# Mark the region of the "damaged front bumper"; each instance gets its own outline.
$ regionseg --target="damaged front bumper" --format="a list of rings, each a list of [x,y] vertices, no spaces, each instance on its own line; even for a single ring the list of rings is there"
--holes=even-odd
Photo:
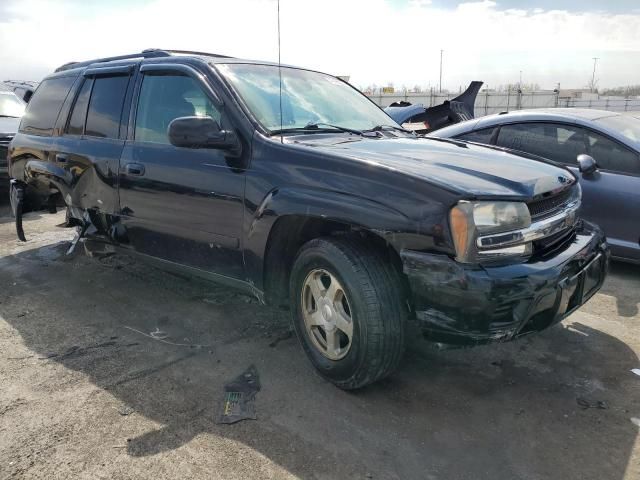
[[[532,260],[526,263],[504,266],[474,266],[461,264],[446,256],[405,250],[401,254],[404,269],[409,281],[416,317],[426,337],[437,342],[453,344],[476,344],[508,340],[546,328],[560,321],[582,305],[601,287],[608,270],[610,254],[602,231],[596,226],[583,222],[571,244],[550,259]]]

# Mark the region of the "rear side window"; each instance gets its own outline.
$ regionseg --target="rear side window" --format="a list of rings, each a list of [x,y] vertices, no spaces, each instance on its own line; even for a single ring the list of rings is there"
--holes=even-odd
[[[59,78],[53,78],[44,80],[37,89],[27,107],[26,112],[21,121],[20,130],[22,132],[39,135],[48,136],[52,134],[53,129],[61,108],[76,78],[77,77],[63,77]]]
[[[462,140],[475,142],[485,144],[491,144],[491,139],[496,128],[488,128],[474,131],[459,135],[454,138]]]
[[[90,136],[115,139],[119,137],[120,120],[126,91],[129,79],[129,76],[112,76],[110,77],[97,77],[94,79],[87,114],[85,131],[85,135]]]
[[[86,78],[76,99],[69,122],[66,133],[73,135],[82,135],[84,132],[84,126],[93,80],[90,78]]]

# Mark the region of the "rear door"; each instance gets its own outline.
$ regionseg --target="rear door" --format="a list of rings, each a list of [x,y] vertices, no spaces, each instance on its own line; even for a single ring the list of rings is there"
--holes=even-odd
[[[136,87],[136,98],[133,114],[135,118],[121,159],[119,193],[122,218],[129,241],[137,251],[158,258],[238,279],[243,278],[243,261],[240,242],[243,216],[244,171],[236,166],[222,150],[181,148],[170,144],[167,131],[170,122],[175,118],[187,116],[210,116],[227,129],[232,129],[215,92],[203,81],[200,73],[189,66],[173,64],[143,65]]]
[[[126,133],[126,118],[122,118],[128,90],[132,89],[132,66],[114,67],[90,69],[86,71],[78,88],[61,136],[58,139],[53,157],[55,164],[68,172],[68,181],[71,188],[65,203],[79,208],[96,210],[102,213],[112,214],[118,211],[117,192],[117,171]]]
[[[496,143],[501,146],[536,154],[561,163],[569,167],[578,177],[583,190],[582,217],[601,226],[606,234],[615,256],[640,259],[640,223],[635,220],[640,210],[640,161],[638,154],[616,141],[590,129],[571,124],[540,122],[532,122],[506,125],[500,127]],[[594,174],[584,175],[577,170],[577,155],[585,153],[593,156],[600,168]]]

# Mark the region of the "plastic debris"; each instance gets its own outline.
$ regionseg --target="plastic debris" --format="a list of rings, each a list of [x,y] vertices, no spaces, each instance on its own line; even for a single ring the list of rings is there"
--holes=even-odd
[[[156,329],[148,334],[153,338],[157,340],[162,340],[167,338],[169,334],[165,332],[160,330],[156,327]]]
[[[257,415],[255,410],[254,401],[257,393],[261,388],[259,376],[255,366],[251,365],[246,371],[225,385],[222,409],[216,423],[225,424],[232,424],[244,420],[250,419],[257,420]]]
[[[635,369],[631,369],[631,372],[639,376],[640,376],[640,368],[633,368]]]
[[[640,427],[640,418],[634,417],[633,417],[630,419],[633,424],[639,427]]]

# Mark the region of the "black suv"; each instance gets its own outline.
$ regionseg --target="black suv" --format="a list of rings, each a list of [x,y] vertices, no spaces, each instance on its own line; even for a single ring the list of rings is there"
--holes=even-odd
[[[420,137],[403,129],[359,91],[335,77],[310,70],[194,52],[149,50],[138,54],[64,65],[44,80],[35,93],[10,148],[11,197],[18,224],[25,205],[51,205],[51,198],[62,200],[80,235],[91,234],[165,267],[219,281],[254,294],[264,302],[291,307],[295,329],[308,357],[323,376],[343,389],[356,389],[390,374],[400,361],[410,321],[420,326],[427,337],[440,343],[473,344],[507,340],[549,327],[576,309],[601,287],[608,265],[608,249],[600,229],[575,218],[582,194],[571,172],[535,158],[463,142]]]

